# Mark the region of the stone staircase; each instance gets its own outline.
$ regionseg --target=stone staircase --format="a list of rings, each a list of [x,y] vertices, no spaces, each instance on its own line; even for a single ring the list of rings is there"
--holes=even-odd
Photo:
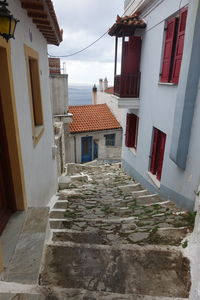
[[[182,253],[183,239],[190,230],[192,226],[189,213],[178,209],[172,202],[164,200],[157,194],[151,194],[130,177],[123,173],[119,163],[111,165],[94,166],[86,165],[68,164],[66,174],[62,175],[59,181],[59,190],[56,201],[52,205],[50,213],[51,238],[46,247],[44,264],[40,276],[40,286],[51,290],[53,299],[93,300],[128,299],[133,300],[146,299],[187,299],[189,295],[190,281],[189,261]]]

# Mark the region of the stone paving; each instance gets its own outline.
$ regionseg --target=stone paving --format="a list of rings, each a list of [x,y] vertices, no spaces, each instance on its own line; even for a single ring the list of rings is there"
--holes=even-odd
[[[56,286],[62,288],[87,290],[91,293],[109,292],[111,299],[118,299],[116,294],[125,295],[121,299],[144,299],[148,296],[155,297],[151,299],[165,299],[161,297],[174,297],[187,298],[190,285],[189,261],[182,254],[181,247],[187,247],[187,242],[182,239],[192,230],[194,219],[193,214],[177,208],[175,204],[162,198],[157,194],[151,194],[137,182],[122,171],[119,163],[111,165],[94,166],[84,165],[68,164],[66,174],[62,175],[59,181],[59,188],[58,197],[50,212],[50,225],[53,237],[47,246],[44,265],[40,278],[40,285],[45,286]],[[105,299],[97,295],[86,298],[80,296],[80,299]],[[133,297],[134,293],[142,296]],[[69,299],[79,299],[75,297]]]
[[[124,244],[137,244],[142,245],[151,244],[174,245],[179,245],[191,226],[191,215],[179,209],[170,201],[166,201],[156,194],[151,195],[148,191],[142,188],[141,185],[125,174],[124,174],[118,163],[112,166],[97,167],[87,167],[87,172],[80,175],[70,177],[64,175],[60,186],[61,188],[58,194],[58,198],[50,214],[50,223],[52,229],[60,229],[53,232],[53,241],[69,241],[73,242],[112,245],[121,243]],[[73,167],[73,165],[69,165],[69,169]]]

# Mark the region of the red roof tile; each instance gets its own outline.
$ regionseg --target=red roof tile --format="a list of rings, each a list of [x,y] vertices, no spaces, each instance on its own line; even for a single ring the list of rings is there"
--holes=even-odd
[[[109,28],[108,34],[112,36],[116,36],[120,37],[125,36],[130,36],[134,35],[135,29],[138,28],[145,28],[146,26],[146,24],[144,20],[140,17],[140,13],[135,13],[129,16],[119,17],[121,16],[117,15],[117,19],[116,21],[110,29]]]
[[[112,94],[114,94],[114,87],[108,87],[105,91],[105,93]]]
[[[115,129],[121,128],[120,124],[119,123],[114,116],[106,104],[99,104],[97,105],[73,106],[69,106],[68,112],[73,114],[73,120],[71,124],[70,125],[70,131],[71,133],[80,132],[86,132],[102,130]]]

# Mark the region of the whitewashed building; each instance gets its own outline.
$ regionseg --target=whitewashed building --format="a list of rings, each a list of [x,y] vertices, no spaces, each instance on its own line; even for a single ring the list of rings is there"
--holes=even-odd
[[[134,177],[153,193],[158,192],[166,198],[174,201],[181,206],[193,210],[195,203],[195,194],[198,189],[200,178],[200,158],[199,154],[200,148],[199,136],[200,120],[199,108],[200,102],[199,86],[200,64],[199,55],[200,33],[200,0],[184,0],[180,1],[168,0],[151,0],[135,1],[125,1],[125,12],[122,18],[118,17],[116,22],[109,30],[110,36],[115,36],[116,42],[115,69],[114,98],[118,108],[123,108],[123,128],[124,134],[122,156],[124,169]],[[122,38],[122,47],[121,70],[118,75],[117,70],[117,43]]]
[[[50,96],[49,73],[47,51],[47,44],[59,45],[62,40],[62,33],[59,28],[52,1],[32,1],[8,0],[8,8],[13,16],[20,21],[17,25],[15,35],[15,39],[11,39],[8,43],[0,36],[0,132],[1,144],[0,148],[1,152],[0,159],[0,232],[1,234],[7,222],[12,214],[17,211],[23,211],[30,207],[45,207],[51,198],[55,194],[57,187],[57,174],[55,157],[54,152],[54,139],[52,121],[52,114]],[[6,264],[6,257],[10,254],[15,247],[19,226],[13,221],[10,225],[13,239],[7,249],[5,244],[10,241],[2,240],[3,248],[3,257],[0,256],[0,271]],[[44,213],[40,220],[45,219],[48,215]],[[29,239],[30,243],[33,236],[33,231]],[[34,245],[38,248],[36,241]],[[31,248],[27,243],[27,248]],[[19,267],[17,272],[21,271]]]
[[[100,104],[96,105],[69,106],[69,111],[72,115],[72,122],[69,126],[69,135],[65,138],[66,146],[66,158],[67,162],[84,163],[97,159],[104,160],[119,160],[121,157],[122,129],[119,123],[106,104]]]

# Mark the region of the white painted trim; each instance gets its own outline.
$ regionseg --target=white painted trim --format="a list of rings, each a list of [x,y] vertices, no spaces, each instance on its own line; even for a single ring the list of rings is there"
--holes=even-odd
[[[150,178],[155,186],[160,189],[160,182],[156,177],[156,176],[152,174],[152,173],[148,171],[147,174]]]
[[[137,154],[136,149],[133,147],[128,147],[128,148],[132,153],[135,157]]]
[[[177,86],[177,84],[168,82],[160,82],[159,80],[158,85],[172,86]]]

